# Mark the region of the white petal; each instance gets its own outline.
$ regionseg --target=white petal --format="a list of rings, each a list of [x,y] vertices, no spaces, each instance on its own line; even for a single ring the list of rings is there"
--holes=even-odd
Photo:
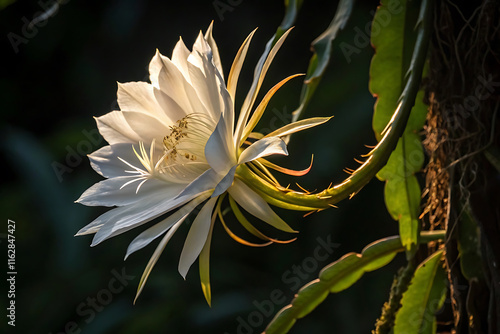
[[[151,197],[146,200],[127,206],[111,210],[110,212],[117,210],[123,209],[123,211],[112,214],[110,219],[103,219],[104,214],[97,218],[95,222],[100,222],[100,226],[98,230],[95,234],[91,244],[92,247],[97,245],[105,240],[123,233],[148,222],[172,210],[186,202],[172,201],[171,199],[162,201]]]
[[[163,123],[160,119],[141,112],[136,112],[122,111],[124,118],[140,139],[138,141],[148,144],[148,145],[152,143],[153,139],[157,140],[156,141],[157,154],[160,154],[163,150],[162,139],[172,131],[168,128],[169,124]]]
[[[158,237],[160,236],[170,229],[176,224],[182,224],[187,217],[191,212],[183,212],[182,211],[183,215],[178,215],[175,213],[171,215],[164,220],[159,223],[154,225],[143,232],[139,235],[129,244],[124,260],[126,260],[130,255],[139,250],[147,246]]]
[[[225,125],[227,130],[226,133],[226,140],[228,144],[228,147],[231,151],[235,149],[231,145],[234,140],[234,132],[233,134],[234,126],[234,117],[235,119],[234,110],[234,105],[233,100],[224,85],[220,85],[219,90],[221,98],[222,108],[223,106],[222,113],[223,117],[225,121]],[[219,79],[222,80],[222,78]]]
[[[217,45],[212,35],[213,27],[213,21],[212,21],[204,36],[212,51],[213,55],[213,61],[218,70],[222,77],[223,77],[223,69],[222,69],[220,57]]]
[[[151,143],[154,138],[161,139],[170,132],[168,125],[155,116],[141,112],[131,111],[113,111],[103,116],[96,118],[99,131],[108,143],[112,144],[127,143],[132,143],[136,144],[139,142]],[[161,140],[157,140],[157,145],[161,145]]]
[[[296,232],[277,215],[270,207],[267,202],[239,179],[235,178],[232,186],[228,190],[228,192],[235,201],[249,213],[276,228],[288,232]]]
[[[220,195],[226,191],[232,184],[234,179],[235,172],[237,165],[234,165],[230,170],[224,177],[217,185],[211,197],[215,197]]]
[[[215,187],[222,177],[216,173],[213,169],[208,169],[194,180],[177,195],[178,198],[185,197],[189,197],[193,194],[197,194],[205,191],[213,189]]]
[[[188,49],[185,45],[182,39],[183,38],[180,38],[173,50],[172,56],[171,60],[179,69],[187,80],[190,82],[188,69],[187,64],[187,60],[191,52]]]
[[[136,111],[152,115],[152,116],[160,118],[165,123],[171,123],[176,121],[178,119],[170,119],[163,111],[156,99],[153,91],[154,87],[150,84],[145,82],[129,82],[125,83],[118,83],[118,90],[117,94],[118,98],[118,103],[122,111]]]
[[[141,165],[137,157],[133,151],[131,143],[122,144],[109,145],[101,148],[88,156],[92,167],[99,174],[107,178],[122,176],[130,176],[130,173],[124,171],[132,169],[119,159],[117,158],[119,157],[135,166],[140,167]]]
[[[129,255],[138,250],[146,246],[156,238],[164,233],[174,225],[178,222],[183,220],[191,213],[193,209],[209,197],[209,193],[198,197],[191,201],[162,221],[156,224],[144,231],[140,234],[129,244],[125,258],[126,260]]]
[[[160,90],[174,100],[186,114],[197,113],[207,113],[196,92],[180,70],[171,60],[157,52],[150,63],[150,79],[154,87]]]
[[[252,144],[247,148],[243,151],[238,160],[238,164],[242,164],[265,156],[276,154],[284,155],[288,155],[286,145],[283,140],[278,137],[267,137],[269,138],[264,138],[257,141]]]
[[[91,223],[79,231],[77,235],[93,233],[96,233],[91,246],[94,246],[103,241],[114,236],[118,235],[156,218],[184,204],[200,194],[194,194],[190,197],[186,196],[179,198],[165,197],[154,194],[147,197],[143,200],[127,206],[121,207],[111,210],[100,216]]]
[[[151,83],[155,88],[159,88],[159,81],[160,73],[164,67],[163,60],[161,59],[166,58],[158,51],[160,50],[156,50],[156,52],[149,64],[149,75]]]
[[[210,165],[217,173],[221,173],[224,175],[228,172],[230,168],[236,164],[236,155],[231,142],[227,142],[228,135],[227,133],[231,129],[227,129],[225,121],[222,115],[221,116],[214,131],[208,140],[205,147],[205,156],[207,161]]]
[[[84,227],[79,230],[76,234],[76,236],[97,233],[101,228],[107,224],[112,225],[118,221],[125,216],[129,216],[131,217],[135,214],[144,212],[141,208],[143,208],[147,211],[148,209],[158,205],[161,201],[161,198],[148,196],[141,202],[126,206],[120,207],[110,210],[96,218],[96,219]]]
[[[172,124],[179,120],[186,116],[189,113],[181,107],[175,100],[165,93],[157,88],[153,88],[154,96],[158,102],[162,109],[164,114],[173,121]]]
[[[88,206],[123,206],[132,204],[143,199],[151,194],[155,193],[159,196],[168,196],[169,191],[178,191],[179,187],[170,187],[168,183],[162,181],[157,179],[150,179],[145,182],[137,192],[137,187],[140,181],[127,185],[122,188],[123,185],[137,178],[137,176],[122,176],[104,180],[95,184],[84,192],[76,202]],[[178,193],[173,193],[169,196],[174,196]]]
[[[206,242],[210,229],[212,212],[215,204],[218,198],[216,197],[210,199],[202,208],[194,220],[184,244],[179,263],[178,269],[181,275],[185,278],[189,269],[199,255]]]
[[[137,143],[140,139],[136,132],[131,128],[121,111],[113,111],[102,116],[95,118],[100,133],[107,142],[112,145],[114,144],[127,143]]]
[[[213,119],[217,120],[220,113],[220,102],[219,85],[221,84],[216,73],[219,73],[214,64],[212,58],[213,56],[209,46],[203,37],[200,33],[193,49],[198,45],[188,58],[188,69],[192,87],[196,90],[197,94],[209,113],[211,113]]]
[[[163,251],[169,241],[173,235],[177,230],[184,220],[180,220],[170,228],[170,229],[165,235],[155,250],[148,263],[144,271],[138,286],[138,290],[136,296],[134,300],[134,304],[138,297],[141,293],[149,276],[153,268]]]

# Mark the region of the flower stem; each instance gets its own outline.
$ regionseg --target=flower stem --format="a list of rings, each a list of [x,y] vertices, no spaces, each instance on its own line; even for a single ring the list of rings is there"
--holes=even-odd
[[[346,198],[354,195],[364,187],[378,172],[387,162],[399,139],[404,131],[418,91],[420,86],[423,68],[426,61],[431,27],[432,4],[434,0],[424,0],[421,4],[419,16],[416,27],[417,33],[416,40],[405,85],[398,105],[384,133],[383,137],[374,149],[366,155],[367,159],[358,169],[342,182],[318,193],[310,194],[287,190],[281,190],[256,175],[247,166],[241,165],[237,173],[242,180],[254,190],[261,194],[270,204],[290,209],[308,211],[312,208],[319,210],[325,209]]]

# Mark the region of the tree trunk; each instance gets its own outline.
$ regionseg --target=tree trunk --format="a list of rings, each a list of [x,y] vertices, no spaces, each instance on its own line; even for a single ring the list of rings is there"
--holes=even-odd
[[[500,126],[498,111],[500,107],[500,3],[496,1],[437,1],[427,88],[427,96],[430,106],[425,133],[424,144],[430,158],[426,171],[426,222],[431,229],[447,229],[445,248],[453,319],[442,319],[437,331],[457,333],[500,333]]]

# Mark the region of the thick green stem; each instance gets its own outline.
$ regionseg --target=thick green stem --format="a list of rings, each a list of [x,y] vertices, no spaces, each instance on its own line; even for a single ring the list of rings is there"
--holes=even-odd
[[[367,160],[350,176],[341,183],[317,193],[311,194],[289,191],[279,190],[272,184],[260,178],[246,166],[240,166],[237,173],[244,182],[260,194],[271,204],[281,207],[298,210],[325,209],[346,198],[351,197],[359,191],[370,181],[387,162],[399,139],[404,131],[418,91],[420,86],[423,69],[426,60],[431,28],[432,0],[424,0],[421,4],[419,17],[416,27],[417,33],[415,45],[409,68],[407,81],[400,98],[400,102],[393,116],[386,129],[383,137],[378,144],[367,156]]]

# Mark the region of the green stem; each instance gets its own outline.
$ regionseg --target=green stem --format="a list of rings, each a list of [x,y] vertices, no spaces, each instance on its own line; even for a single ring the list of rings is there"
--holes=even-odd
[[[364,187],[378,172],[387,162],[399,139],[404,131],[418,91],[420,86],[423,69],[426,60],[431,28],[432,0],[422,0],[420,12],[416,27],[417,35],[414,49],[409,68],[407,81],[400,98],[400,102],[391,119],[386,129],[383,137],[378,144],[367,156],[367,160],[351,175],[341,183],[317,193],[309,194],[292,191],[279,190],[273,185],[260,178],[246,166],[241,165],[237,173],[245,183],[264,197],[270,204],[290,209],[300,207],[314,208],[319,210],[325,209],[346,198],[354,195]]]

